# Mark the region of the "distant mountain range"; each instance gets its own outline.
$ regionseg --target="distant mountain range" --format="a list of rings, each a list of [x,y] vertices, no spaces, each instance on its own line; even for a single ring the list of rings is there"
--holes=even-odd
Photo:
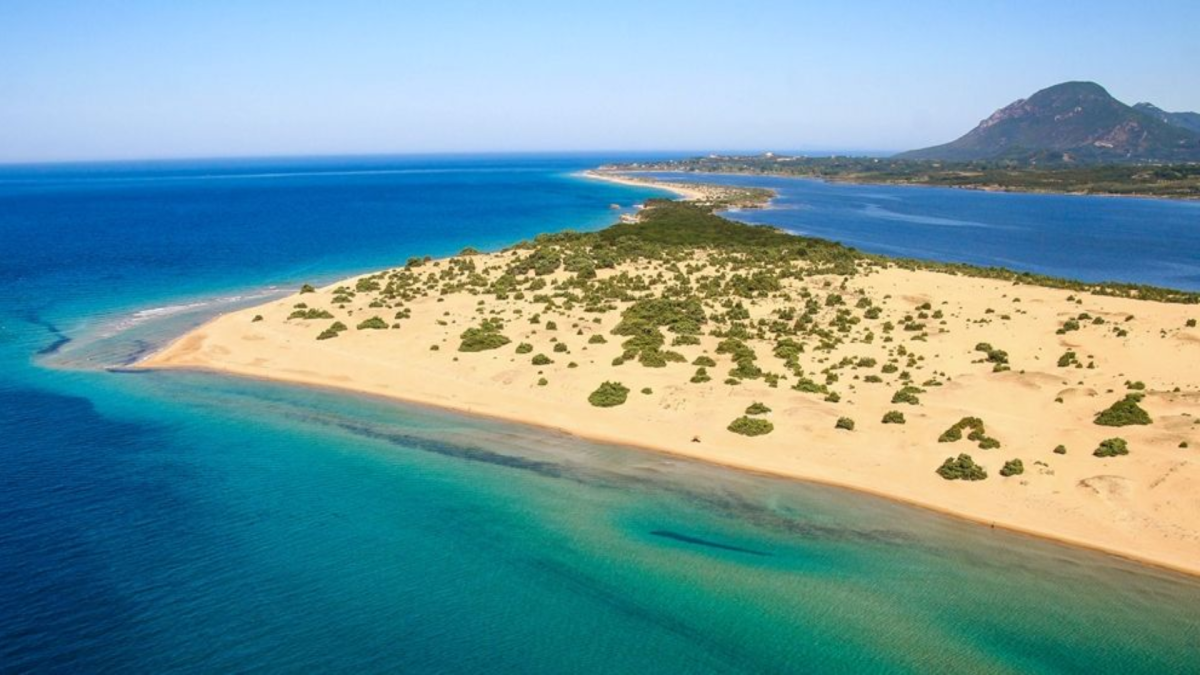
[[[946,144],[899,154],[898,158],[948,161],[1009,160],[1032,163],[1167,162],[1200,162],[1200,114],[1191,112],[1169,113],[1147,102],[1129,106],[1115,99],[1100,85],[1090,82],[1067,82],[1047,88],[998,110],[961,138]]]

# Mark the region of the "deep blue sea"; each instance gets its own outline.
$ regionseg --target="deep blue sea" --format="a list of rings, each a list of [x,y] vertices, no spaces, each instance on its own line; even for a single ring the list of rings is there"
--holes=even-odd
[[[574,155],[315,159],[0,167],[0,672],[159,673],[365,673],[1200,672],[1200,581],[1096,553],[994,530],[852,492],[755,476],[522,427],[339,393],[200,374],[122,372],[120,367],[209,316],[288,288],[469,246],[492,249],[547,230],[599,228],[656,191],[584,181],[576,171],[627,157]],[[1004,195],[911,188],[845,187],[805,182],[767,211],[735,215],[758,220],[808,213],[786,225],[872,250],[1018,266],[1043,272],[1197,287],[1199,211],[1195,205],[1141,200]]]

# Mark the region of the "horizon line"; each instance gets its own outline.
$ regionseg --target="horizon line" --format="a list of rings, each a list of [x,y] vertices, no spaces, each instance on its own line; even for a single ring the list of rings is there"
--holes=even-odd
[[[391,152],[301,153],[227,155],[193,155],[114,158],[94,158],[31,160],[0,160],[0,168],[106,164],[144,164],[186,162],[292,160],[321,159],[414,158],[491,156],[496,157],[520,157],[590,155],[677,155],[683,157],[701,157],[709,155],[737,156],[742,157],[771,153],[786,156],[851,156],[884,158],[904,151],[894,150],[838,148],[780,149],[644,149],[608,149],[547,150],[477,150]]]

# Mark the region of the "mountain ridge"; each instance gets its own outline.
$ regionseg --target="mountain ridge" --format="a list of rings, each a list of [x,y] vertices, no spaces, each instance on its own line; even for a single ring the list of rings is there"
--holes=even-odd
[[[1168,113],[1150,104],[1139,104],[1140,108],[1126,105],[1113,97],[1101,86],[1093,82],[1074,81],[1054,85],[1000,108],[963,136],[948,143],[898,154],[899,159],[959,161],[1002,160],[1031,163],[1123,163],[1200,162],[1200,132],[1190,128],[1194,115],[1196,124],[1200,125],[1200,116],[1193,113]]]

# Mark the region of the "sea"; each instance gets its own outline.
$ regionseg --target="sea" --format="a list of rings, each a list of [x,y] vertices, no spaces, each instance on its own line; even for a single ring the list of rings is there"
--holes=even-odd
[[[609,154],[306,158],[0,166],[0,673],[1200,673],[1200,579],[968,522],[859,493],[761,476],[522,426],[350,394],[202,373],[142,372],[129,365],[215,314],[417,256],[497,249],[543,232],[600,229],[662,191],[586,180],[578,172],[604,163],[649,157]],[[712,177],[714,181],[768,185],[780,191],[773,208],[729,214],[878,252],[1013,267],[1049,274],[1200,289],[1200,211],[1196,204],[1153,200],[1001,194],[914,187],[850,186],[774,178]]]

